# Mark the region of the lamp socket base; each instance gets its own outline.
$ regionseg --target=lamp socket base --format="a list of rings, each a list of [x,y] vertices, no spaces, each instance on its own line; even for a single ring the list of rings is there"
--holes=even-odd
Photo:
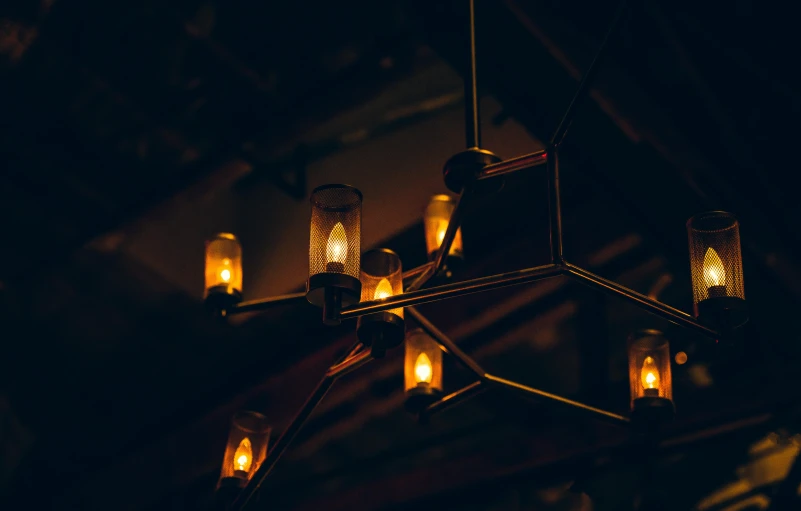
[[[419,385],[406,391],[406,397],[404,405],[407,411],[414,414],[419,414],[427,407],[438,400],[441,394],[440,391],[428,385]]]
[[[357,324],[357,335],[360,341],[366,346],[372,347],[372,351],[374,358],[383,358],[387,349],[396,347],[403,343],[405,336],[405,320],[394,313],[389,311],[384,311],[377,313],[371,314],[359,317]]]
[[[455,193],[461,193],[467,183],[476,181],[481,170],[487,165],[500,162],[501,158],[486,149],[472,148],[454,155],[446,162],[443,168],[443,175],[446,186]],[[498,176],[494,178],[480,181],[475,190],[478,195],[496,193],[503,188],[504,180]]]
[[[699,322],[724,334],[744,325],[748,321],[749,317],[746,301],[741,298],[728,296],[717,296],[708,298],[699,302],[695,306],[696,316]]]
[[[228,286],[214,286],[206,290],[206,295],[204,299],[204,306],[214,317],[225,317],[227,310],[241,302],[243,298],[241,292]]]
[[[675,414],[675,408],[672,400],[660,397],[650,397],[649,396],[634,399],[632,405],[631,421],[632,425],[636,431],[646,433],[656,433],[662,426],[671,422]]]
[[[339,315],[340,309],[359,302],[361,294],[361,283],[359,279],[348,274],[323,272],[310,276],[307,282],[306,299],[312,304],[324,309],[324,323],[328,325],[336,325],[340,324]]]

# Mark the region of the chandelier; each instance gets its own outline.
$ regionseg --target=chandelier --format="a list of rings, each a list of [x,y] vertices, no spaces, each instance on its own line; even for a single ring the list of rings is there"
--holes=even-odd
[[[218,317],[263,310],[277,305],[308,302],[320,308],[324,325],[337,325],[348,319],[358,319],[356,344],[330,367],[308,399],[272,447],[266,449],[270,430],[264,415],[241,411],[233,420],[218,488],[234,488],[230,510],[245,507],[332,385],[340,377],[385,354],[386,350],[405,344],[404,373],[406,408],[423,420],[490,387],[502,387],[558,405],[563,405],[651,436],[674,416],[669,343],[660,331],[649,329],[635,332],[628,338],[628,352],[631,410],[629,417],[604,410],[488,373],[416,309],[415,305],[561,276],[572,278],[590,287],[625,300],[668,321],[724,342],[749,319],[744,299],[743,274],[738,221],[732,214],[718,211],[702,213],[687,221],[694,311],[691,315],[590,272],[564,259],[558,150],[569,128],[580,100],[584,98],[609,41],[625,10],[625,0],[621,3],[588,70],[545,149],[504,161],[481,147],[477,86],[474,0],[468,0],[470,73],[465,79],[466,149],[446,161],[443,172],[446,187],[460,195],[456,201],[444,194],[431,198],[423,219],[429,263],[403,272],[401,258],[388,248],[361,252],[361,191],[344,184],[328,184],[312,191],[309,248],[309,273],[305,292],[250,301],[242,301],[242,250],[235,235],[220,234],[206,244],[205,281],[205,304]],[[463,211],[475,195],[492,190],[502,175],[544,165],[548,177],[550,260],[548,264],[485,277],[425,287],[434,280],[447,282],[448,267],[463,258],[460,224]],[[447,394],[443,393],[442,368],[443,353],[451,356],[476,377],[473,383]],[[419,327],[406,333],[405,322],[410,317]]]

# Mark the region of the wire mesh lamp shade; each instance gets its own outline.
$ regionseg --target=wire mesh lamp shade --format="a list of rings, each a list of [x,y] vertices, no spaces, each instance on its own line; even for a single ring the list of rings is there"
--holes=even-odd
[[[402,265],[400,257],[394,252],[388,249],[377,249],[366,252],[362,257],[360,277],[361,283],[361,301],[368,301],[375,300],[403,294]],[[360,340],[367,346],[373,346],[373,356],[383,356],[385,350],[403,343],[405,332],[404,314],[403,307],[359,317],[357,328],[357,333]]]
[[[672,418],[674,408],[673,403],[671,365],[669,342],[659,330],[646,329],[634,332],[629,336],[628,343],[629,378],[630,384],[632,417],[645,418],[647,422],[663,422]]]
[[[316,188],[311,195],[311,217],[309,251],[309,279],[307,283],[307,297],[310,302],[319,306],[325,306],[327,293],[329,298],[336,297],[337,305],[347,305],[359,302],[361,287],[359,279],[360,265],[361,218],[362,194],[356,189],[346,185],[332,184]]]
[[[271,430],[266,417],[256,412],[248,411],[240,411],[233,418],[224,455],[218,487],[243,487],[265,459]]]
[[[687,222],[694,309],[696,317],[703,323],[723,330],[740,326],[746,322],[748,318],[744,294],[743,271],[738,220],[730,213],[716,211],[696,215]]]
[[[433,196],[430,200],[424,212],[424,227],[427,251],[430,259],[434,257],[444,238],[451,216],[456,205],[455,201],[452,197],[442,194]],[[463,246],[461,228],[458,228],[456,234],[447,257],[462,259],[464,257],[463,252]]]
[[[417,413],[434,401],[442,394],[443,386],[442,351],[437,342],[421,329],[416,329],[409,332],[406,337],[405,345],[404,378],[407,410]]]

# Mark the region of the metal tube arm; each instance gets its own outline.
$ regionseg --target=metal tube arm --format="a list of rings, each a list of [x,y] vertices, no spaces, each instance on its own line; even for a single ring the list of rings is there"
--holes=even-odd
[[[230,308],[226,311],[226,315],[230,315],[251,312],[266,310],[274,306],[287,305],[294,305],[302,303],[307,303],[305,292],[296,293],[271,297],[261,299],[242,302]]]

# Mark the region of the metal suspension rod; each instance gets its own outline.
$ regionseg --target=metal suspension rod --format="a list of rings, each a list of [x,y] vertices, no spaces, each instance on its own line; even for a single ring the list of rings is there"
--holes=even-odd
[[[425,332],[429,335],[449,353],[455,357],[458,361],[475,374],[478,378],[483,380],[486,374],[482,367],[474,360],[465,353],[446,335],[441,331],[414,307],[407,307],[406,311],[420,326]]]
[[[591,287],[598,289],[608,294],[628,300],[639,307],[676,324],[696,331],[715,339],[719,338],[719,333],[697,322],[691,315],[629,289],[619,284],[594,274],[570,263],[565,263],[565,268],[568,275]]]
[[[598,70],[599,64],[607,49],[609,39],[616,29],[625,11],[627,0],[622,0],[617,9],[602,41],[589,67],[582,78],[566,111],[550,140],[550,145],[558,146],[562,143],[575,115],[578,105],[588,91],[589,86]]]
[[[549,225],[551,262],[555,264],[562,264],[564,261],[562,216],[561,207],[561,195],[559,171],[559,154],[557,146],[551,145],[548,149],[547,167],[548,177]]]
[[[594,407],[572,400],[509,380],[489,374],[486,374],[487,382],[503,387],[512,389],[538,398],[545,399],[580,410],[584,412],[588,412],[619,425],[628,425],[630,421],[627,417]]]
[[[264,461],[260,466],[229,508],[230,511],[239,511],[247,505],[275,466],[316,407],[322,400],[338,378],[351,370],[363,365],[371,359],[369,350],[357,352],[355,345],[345,360],[340,360],[329,369],[279,438],[269,451]]]
[[[362,302],[343,308],[340,314],[340,319],[347,319],[400,307],[408,307],[420,304],[499,288],[512,285],[536,281],[557,276],[564,272],[560,265],[549,264],[542,266],[459,282],[401,294],[382,299]]]
[[[514,158],[485,166],[478,175],[478,179],[481,180],[512,173],[533,167],[545,164],[548,158],[547,151],[543,149],[539,151]]]
[[[462,403],[468,399],[477,395],[482,392],[487,390],[487,386],[482,380],[478,380],[466,386],[441,398],[437,401],[429,405],[420,415],[426,418],[434,414],[452,406]]]
[[[434,262],[429,262],[422,265],[403,272],[402,278],[405,280],[410,278],[417,277],[422,274],[430,270],[430,268],[434,266]]]
[[[466,148],[481,148],[481,139],[479,105],[477,82],[476,47],[475,20],[475,0],[468,0],[469,8],[469,24],[468,28],[469,50],[469,75],[464,79]]]
[[[285,305],[293,305],[306,302],[306,292],[295,293],[271,297],[267,298],[242,302],[234,306],[226,311],[226,315],[228,315],[265,310],[274,306]]]

